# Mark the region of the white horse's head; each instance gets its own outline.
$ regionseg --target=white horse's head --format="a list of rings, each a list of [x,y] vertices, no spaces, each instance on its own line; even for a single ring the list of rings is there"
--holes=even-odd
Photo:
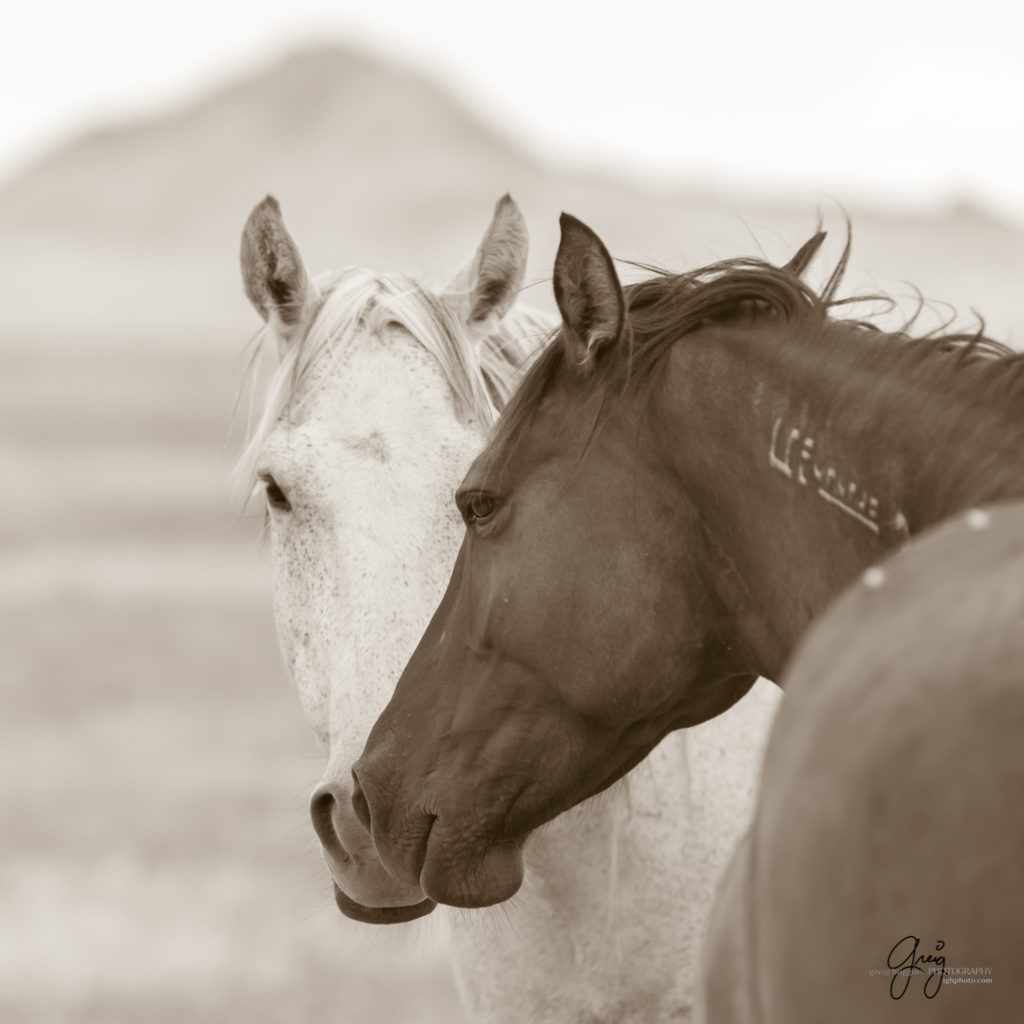
[[[310,803],[313,822],[335,885],[338,904],[349,917],[375,922],[408,920],[432,909],[419,890],[397,882],[383,870],[351,806],[351,768],[444,591],[464,529],[451,497],[531,352],[540,344],[549,325],[536,314],[512,308],[524,277],[528,245],[525,224],[517,205],[507,196],[500,200],[476,255],[441,293],[431,292],[406,275],[351,268],[312,279],[272,197],[255,207],[243,230],[241,257],[246,294],[265,321],[264,343],[277,344],[279,364],[240,471],[262,486],[268,510],[273,557],[275,611],[281,645],[308,719],[328,750],[327,767]]]

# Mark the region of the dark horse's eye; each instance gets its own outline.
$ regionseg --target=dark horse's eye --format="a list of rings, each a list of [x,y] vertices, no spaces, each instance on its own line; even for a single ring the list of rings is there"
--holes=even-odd
[[[484,492],[473,492],[463,497],[460,504],[464,519],[467,524],[473,524],[482,525],[491,519],[499,507],[498,498]]]
[[[273,508],[282,511],[287,511],[291,510],[291,505],[285,493],[270,473],[261,473],[259,476],[260,480],[264,483],[267,502]]]

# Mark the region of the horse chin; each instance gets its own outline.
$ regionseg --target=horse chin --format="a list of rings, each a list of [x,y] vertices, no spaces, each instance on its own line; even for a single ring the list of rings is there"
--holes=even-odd
[[[511,899],[522,885],[524,872],[521,844],[511,845],[502,844],[488,848],[480,860],[474,860],[468,868],[465,864],[455,864],[448,857],[427,855],[420,876],[420,887],[430,899],[448,906],[471,909],[490,906]]]
[[[349,897],[336,885],[334,887],[335,901],[339,909],[346,917],[359,922],[378,925],[404,923],[425,916],[434,910],[437,904],[434,900],[427,898],[413,905],[393,907],[369,907],[359,903]]]

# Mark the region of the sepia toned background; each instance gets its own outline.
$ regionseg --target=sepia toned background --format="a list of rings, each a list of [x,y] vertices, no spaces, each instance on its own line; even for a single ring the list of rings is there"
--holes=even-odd
[[[0,1020],[5,1022],[324,1021],[395,1024],[461,1020],[436,920],[392,931],[355,926],[337,914],[307,820],[307,795],[323,767],[276,653],[266,547],[227,480],[245,430],[231,416],[256,318],[241,294],[236,243],[249,208],[273,191],[314,270],[354,263],[403,267],[438,285],[472,253],[498,196],[509,190],[527,215],[533,243],[528,303],[551,307],[548,281],[562,208],[590,222],[617,256],[681,270],[738,253],[784,261],[824,216],[834,259],[850,216],[855,237],[849,291],[891,290],[913,308],[915,293],[984,315],[991,334],[1019,346],[1024,333],[1024,187],[1017,26],[1003,4],[973,4],[974,22],[944,21],[928,4],[860,4],[855,19],[805,3],[730,5],[728,17],[637,1],[617,18],[532,1],[489,13],[456,0],[432,5],[179,3],[174,14],[113,3],[42,3],[13,17],[0,44],[0,483]]]

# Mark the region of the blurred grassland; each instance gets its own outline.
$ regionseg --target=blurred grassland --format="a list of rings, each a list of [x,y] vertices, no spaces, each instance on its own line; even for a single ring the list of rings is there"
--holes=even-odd
[[[284,673],[274,633],[267,554],[258,538],[259,516],[240,518],[226,482],[231,456],[225,444],[240,359],[152,350],[132,356],[64,351],[56,362],[46,351],[0,351],[0,470],[6,483],[0,530],[0,1019],[4,1024],[318,1021],[391,1024],[462,1020],[437,920],[397,933],[351,924],[339,915],[308,822],[306,799],[321,770],[321,757]]]

